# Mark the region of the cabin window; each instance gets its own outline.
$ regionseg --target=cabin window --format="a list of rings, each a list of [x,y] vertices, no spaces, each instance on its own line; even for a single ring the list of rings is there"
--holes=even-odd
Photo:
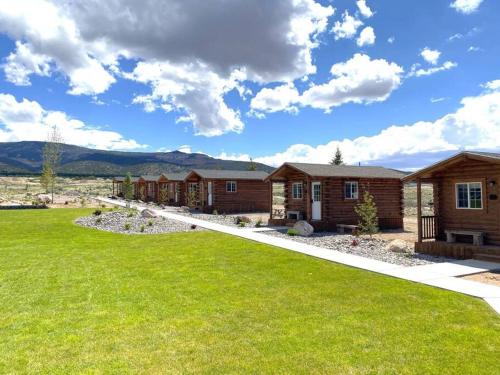
[[[358,182],[356,181],[349,181],[345,182],[345,199],[358,199]]]
[[[226,181],[226,192],[236,192],[237,190],[237,185],[236,181]]]
[[[301,182],[297,182],[292,184],[292,198],[295,199],[302,199],[303,197],[303,185]]]
[[[459,209],[482,209],[482,187],[481,183],[477,182],[473,182],[469,183],[456,183],[456,207]]]
[[[199,187],[198,183],[189,183],[188,188],[189,193],[197,193],[199,191]]]

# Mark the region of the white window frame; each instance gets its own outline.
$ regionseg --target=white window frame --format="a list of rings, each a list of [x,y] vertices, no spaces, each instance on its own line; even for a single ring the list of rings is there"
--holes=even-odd
[[[344,198],[350,200],[355,200],[359,199],[359,185],[358,181],[345,181],[344,186]],[[350,185],[350,187],[349,191],[351,195],[351,197],[348,197],[347,194],[347,186]],[[352,187],[355,186],[356,186],[356,190],[354,193]]]
[[[237,182],[235,181],[226,181],[226,192],[229,193],[236,193],[237,191]],[[234,185],[234,190],[233,188]]]
[[[200,189],[199,184],[196,182],[189,182],[188,185],[188,193],[193,193],[191,192],[199,193]]]
[[[304,194],[303,193],[303,183],[301,182],[295,182],[293,183],[292,184],[292,199],[300,200],[303,199]],[[296,196],[295,193],[295,186],[300,186],[300,196]]]
[[[481,182],[476,181],[474,182],[459,182],[455,183],[455,197],[456,209],[465,210],[482,210],[484,206],[483,201],[483,187]],[[480,201],[481,207],[470,207],[471,203],[470,194],[470,185],[471,185],[474,184],[479,185],[480,189]],[[467,185],[467,195],[468,207],[459,207],[458,185]]]

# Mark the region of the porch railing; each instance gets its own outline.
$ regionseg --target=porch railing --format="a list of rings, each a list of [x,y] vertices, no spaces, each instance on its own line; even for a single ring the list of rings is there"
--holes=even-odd
[[[431,216],[422,216],[422,220],[421,224],[422,226],[421,231],[422,235],[422,239],[434,239],[436,238],[438,233],[437,224],[437,216],[433,215]]]

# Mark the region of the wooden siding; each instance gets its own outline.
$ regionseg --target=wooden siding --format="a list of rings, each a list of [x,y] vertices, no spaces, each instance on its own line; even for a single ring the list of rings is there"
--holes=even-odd
[[[301,211],[305,218],[318,230],[336,230],[336,224],[358,224],[358,217],[353,208],[361,201],[365,191],[369,191],[373,196],[378,209],[379,225],[381,229],[398,229],[403,227],[403,192],[402,181],[395,179],[360,178],[318,177],[319,178],[310,177],[289,167],[286,173],[285,181],[285,211]],[[311,183],[317,181],[321,182],[321,220],[311,220],[312,215],[311,200]],[[358,199],[345,199],[344,186],[346,181],[358,181]],[[303,182],[303,199],[292,199],[292,185],[296,182]],[[276,182],[284,180],[276,180]]]
[[[217,179],[211,180],[203,178],[200,182],[203,189],[201,192],[201,196],[203,210],[211,213],[214,209],[221,213],[252,212],[269,212],[270,208],[269,203],[270,183],[259,180],[227,180]],[[236,192],[226,192],[226,181],[236,181]],[[208,182],[212,182],[212,205],[208,206]]]
[[[449,229],[456,229],[480,231],[486,233],[486,244],[500,245],[500,165],[486,162],[472,160],[468,160],[449,167],[443,172],[437,173],[433,176],[436,188],[434,192],[434,201],[438,204],[435,209],[437,211],[439,231],[438,238],[444,239],[444,230]],[[480,182],[482,186],[483,209],[456,209],[456,197],[455,184],[461,182]],[[494,185],[490,186],[490,181],[494,181]],[[492,200],[493,196],[497,196],[497,198]]]

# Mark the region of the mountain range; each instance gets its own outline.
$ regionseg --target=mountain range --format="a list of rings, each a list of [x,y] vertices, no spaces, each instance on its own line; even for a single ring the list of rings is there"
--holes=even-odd
[[[195,169],[249,170],[250,162],[217,159],[204,154],[196,153],[184,153],[179,151],[165,152],[131,152],[98,150],[72,145],[62,144],[59,174],[69,176],[121,176],[129,172],[133,175],[158,174],[165,172],[177,172]],[[0,175],[31,175],[41,173],[43,161],[43,149],[46,142],[32,141],[23,141],[21,142],[0,142]],[[260,163],[254,163],[257,170],[270,172],[274,168]]]

